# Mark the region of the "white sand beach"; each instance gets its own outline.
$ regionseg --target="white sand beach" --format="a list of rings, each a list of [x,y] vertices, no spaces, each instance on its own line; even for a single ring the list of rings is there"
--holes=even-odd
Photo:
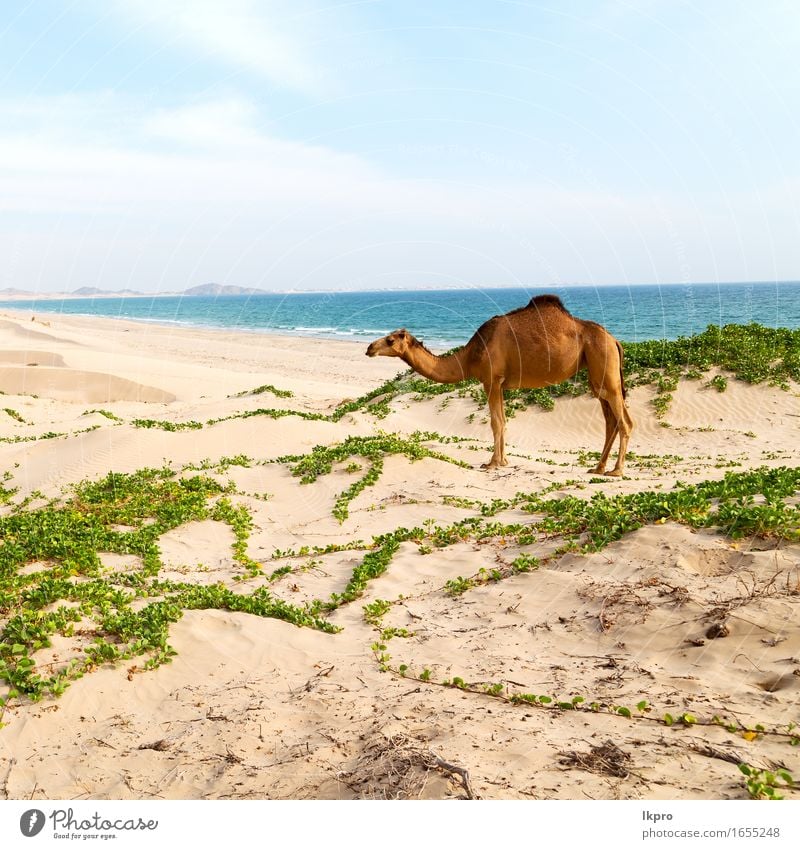
[[[800,718],[800,545],[746,537],[739,540],[669,521],[644,525],[594,554],[552,553],[563,541],[541,533],[523,547],[513,538],[464,539],[442,547],[403,540],[384,573],[368,581],[363,595],[328,614],[337,634],[229,609],[187,610],[169,629],[173,660],[147,672],[138,658],[100,665],[69,685],[61,698],[10,699],[0,728],[0,797],[19,799],[232,798],[243,799],[452,798],[467,795],[488,799],[747,799],[739,762],[800,775],[799,751],[782,736],[743,729],[785,730]],[[507,422],[508,468],[483,472],[492,445],[486,410],[467,397],[397,398],[384,419],[362,409],[333,420],[239,415],[266,407],[326,415],[397,374],[402,362],[365,356],[364,345],[5,310],[0,317],[0,408],[0,457],[12,497],[0,510],[7,517],[29,496],[28,510],[68,497],[72,484],[169,464],[181,476],[209,473],[252,518],[246,553],[264,572],[242,581],[231,526],[208,517],[179,524],[159,539],[163,579],[250,592],[260,586],[295,606],[343,592],[365,549],[279,558],[274,552],[346,543],[432,522],[443,527],[481,512],[474,504],[541,491],[584,498],[649,491],[722,478],[726,471],[800,465],[799,386],[786,390],[729,379],[725,393],[696,382],[681,382],[663,424],[653,413],[651,388],[632,388],[627,401],[636,423],[625,478],[593,482],[582,452],[599,451],[604,434],[600,406],[590,397],[558,399],[552,412],[530,407]],[[332,514],[338,496],[365,472],[361,457],[345,461],[307,485],[275,458],[382,432],[408,436],[418,430],[466,441],[424,440],[426,447],[467,464],[386,455],[378,481],[357,493],[343,522]],[[37,650],[36,660],[57,669],[86,646],[77,631]],[[598,710],[558,710],[550,704],[515,704],[479,691],[499,684],[500,694],[542,694]],[[481,570],[504,569],[502,580],[477,580],[461,595],[446,591],[447,581],[479,575]],[[137,555],[102,552],[104,574],[138,568]],[[493,516],[498,523],[531,523],[532,515],[516,505]],[[539,569],[505,575],[521,552],[540,558]],[[392,602],[376,629],[362,609],[380,599]],[[136,419],[204,425],[179,431],[133,425]],[[246,394],[265,383],[293,395]],[[251,463],[221,468],[220,459],[245,454]],[[741,724],[736,732],[710,723],[715,715]],[[293,569],[269,581],[280,565]],[[442,686],[457,678],[469,688]],[[725,632],[708,636],[719,621]]]

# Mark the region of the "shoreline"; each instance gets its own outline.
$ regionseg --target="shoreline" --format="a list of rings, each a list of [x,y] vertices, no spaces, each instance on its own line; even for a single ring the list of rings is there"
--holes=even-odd
[[[277,343],[308,341],[312,343],[334,343],[360,349],[366,347],[367,341],[362,345],[361,341],[335,337],[315,336],[298,333],[283,332],[266,328],[228,328],[218,325],[207,325],[157,319],[146,319],[89,314],[80,314],[48,312],[41,312],[37,314],[35,310],[14,308],[0,305],[0,317],[20,321],[34,322],[43,326],[52,326],[57,322],[63,324],[67,330],[70,324],[75,324],[74,330],[79,331],[84,330],[83,324],[97,322],[100,326],[108,322],[108,330],[116,329],[124,332],[141,331],[151,328],[172,332],[192,334],[210,333],[216,336],[242,336],[242,341],[254,338],[265,338]]]
[[[442,351],[464,344],[485,320],[525,305],[532,291],[523,287],[496,287],[480,289],[382,290],[378,292],[261,293],[257,295],[208,295],[72,296],[67,299],[57,296],[36,301],[21,297],[0,304],[0,310],[31,315],[97,317],[172,328],[185,328],[278,337],[368,343],[398,328],[406,326],[431,348]],[[650,287],[629,286],[567,287],[560,294],[568,309],[576,316],[599,322],[623,342],[668,341],[699,334],[711,323],[718,325],[758,323],[769,329],[800,329],[800,283],[788,280],[782,290],[779,284],[764,283],[762,292],[755,287],[762,284],[683,284],[664,287],[660,296]]]
[[[365,348],[373,340],[385,334],[379,332],[359,338],[355,332],[352,339],[342,335],[327,335],[323,333],[308,333],[266,328],[230,328],[219,325],[203,324],[175,320],[138,318],[78,313],[62,313],[43,310],[38,313],[32,308],[17,308],[0,304],[0,318],[7,313],[9,318],[20,320],[34,320],[46,324],[50,323],[50,316],[55,320],[106,321],[118,323],[128,323],[132,326],[128,329],[154,327],[170,330],[193,332],[209,332],[221,334],[239,334],[245,337],[269,338],[281,342],[304,340],[312,342],[337,343]],[[429,345],[432,349],[448,350],[453,344],[445,340],[434,340]]]

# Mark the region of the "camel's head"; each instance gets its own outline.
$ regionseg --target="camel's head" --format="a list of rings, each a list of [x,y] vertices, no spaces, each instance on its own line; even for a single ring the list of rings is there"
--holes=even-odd
[[[400,357],[405,354],[415,341],[413,336],[404,329],[400,329],[372,342],[367,348],[366,355],[371,357],[378,356],[392,356]]]

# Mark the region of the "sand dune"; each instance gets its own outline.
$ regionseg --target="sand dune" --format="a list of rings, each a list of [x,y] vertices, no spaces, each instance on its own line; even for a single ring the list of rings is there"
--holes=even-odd
[[[0,350],[0,363],[17,364],[30,367],[39,366],[61,367],[66,366],[63,357],[59,354],[50,351],[28,350],[5,350]]]
[[[27,368],[0,368],[0,390],[7,394],[20,395],[35,395],[76,403],[106,403],[118,401],[141,401],[151,403],[168,403],[176,399],[173,394],[157,388],[136,383],[107,373],[82,371],[75,369],[38,367],[33,369],[29,363]]]
[[[434,798],[464,796],[462,780],[434,764],[433,755],[468,769],[472,793],[483,798],[746,798],[736,761],[800,771],[796,751],[780,735],[732,733],[716,725],[662,722],[663,716],[736,716],[744,725],[783,729],[800,719],[800,545],[727,537],[669,521],[641,526],[595,554],[556,553],[564,539],[541,532],[523,545],[511,535],[452,539],[444,546],[401,541],[386,571],[368,581],[362,596],[328,614],[336,634],[227,609],[187,609],[168,629],[174,660],[148,672],[141,656],[103,665],[73,683],[59,699],[11,700],[0,731],[0,794],[12,798]],[[589,398],[559,399],[553,412],[529,409],[508,420],[509,467],[487,473],[478,468],[491,452],[486,411],[467,398],[396,399],[384,419],[360,410],[333,421],[246,414],[265,408],[319,414],[395,375],[396,362],[366,360],[360,346],[55,316],[43,333],[22,313],[0,321],[0,385],[7,414],[0,411],[0,447],[9,495],[2,516],[33,494],[33,507],[65,496],[81,480],[169,465],[180,479],[206,474],[225,490],[208,502],[247,510],[245,555],[263,566],[249,578],[232,524],[215,514],[184,520],[158,537],[161,563],[158,579],[205,590],[219,586],[241,597],[262,590],[297,609],[344,591],[366,553],[362,547],[276,558],[278,551],[367,541],[400,528],[443,526],[482,515],[479,505],[527,491],[579,497],[661,491],[761,466],[799,466],[797,392],[730,381],[724,394],[697,382],[681,382],[664,421],[655,417],[649,387],[631,390],[629,401],[636,424],[626,478],[596,480],[586,472],[604,434],[599,405]],[[343,493],[367,472],[371,457],[349,456],[306,485],[276,458],[383,432],[431,431],[462,440],[424,443],[464,465],[397,455],[384,456],[377,480],[354,495],[342,520],[332,514]],[[101,616],[96,610],[34,655],[44,669],[59,670],[89,646]],[[603,711],[572,711],[501,701],[480,691],[495,684],[503,690],[598,702]],[[98,550],[98,575],[129,591],[143,555]],[[525,527],[538,518],[517,504],[487,518]],[[479,580],[462,593],[448,591],[447,582],[478,575],[505,569],[503,580]],[[430,682],[382,671],[375,647],[384,640],[393,667],[415,678],[428,669]],[[538,570],[509,575],[510,564],[522,554],[542,560]],[[380,600],[393,602],[376,627],[362,609]],[[20,569],[34,581],[54,565],[40,558]],[[263,383],[294,391],[293,397],[246,393]],[[136,611],[171,592],[168,584],[137,600]],[[441,684],[457,678],[472,685],[471,692]],[[219,463],[246,454],[247,465]],[[630,707],[630,719],[607,706]]]
[[[76,343],[74,340],[66,339],[60,337],[37,329],[33,329],[27,324],[19,320],[12,320],[0,319],[0,332],[4,337],[16,340],[24,339],[29,340],[41,340],[53,343],[71,345]],[[50,326],[48,321],[45,326]]]

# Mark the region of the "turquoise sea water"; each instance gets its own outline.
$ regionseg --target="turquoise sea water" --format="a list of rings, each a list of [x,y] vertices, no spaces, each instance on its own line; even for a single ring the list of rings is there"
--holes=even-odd
[[[526,304],[533,295],[549,292],[557,293],[574,315],[599,322],[624,341],[670,338],[701,332],[709,323],[720,324],[757,322],[770,327],[800,328],[800,282],[751,283],[584,287],[566,287],[558,289],[490,289],[272,294],[245,296],[158,296],[16,301],[0,303],[0,307],[76,315],[93,315],[171,324],[367,341],[404,326],[432,347],[448,347],[465,342],[483,321],[492,316]]]

